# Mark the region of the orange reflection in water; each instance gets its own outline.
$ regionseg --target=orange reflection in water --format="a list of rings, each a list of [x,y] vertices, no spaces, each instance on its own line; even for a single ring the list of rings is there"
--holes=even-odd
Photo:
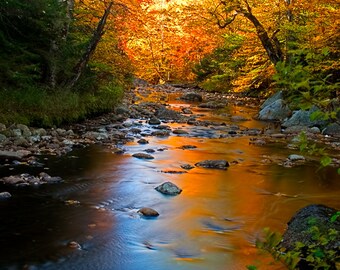
[[[180,137],[170,137],[166,139],[153,138],[150,143],[156,143],[167,147],[168,151],[157,153],[153,162],[159,171],[166,169],[179,169],[181,165],[187,163],[193,165],[197,162],[208,159],[225,159],[230,162],[237,161],[226,170],[205,169],[196,167],[184,174],[160,174],[164,181],[171,181],[184,190],[179,196],[170,199],[164,213],[171,212],[162,222],[162,226],[170,230],[180,231],[186,236],[175,243],[179,246],[186,246],[195,247],[201,255],[199,257],[207,261],[213,260],[216,265],[229,265],[234,269],[241,269],[250,264],[268,265],[267,269],[285,269],[280,263],[272,265],[272,258],[267,254],[260,254],[255,247],[255,242],[265,227],[281,232],[286,228],[286,223],[298,209],[310,203],[323,203],[337,207],[339,203],[336,199],[339,189],[339,184],[335,184],[338,192],[326,185],[321,189],[311,182],[315,181],[315,167],[287,168],[273,164],[262,163],[263,156],[271,155],[274,151],[276,155],[282,155],[283,159],[288,156],[290,150],[284,149],[279,150],[268,147],[249,146],[249,138],[203,139]],[[196,149],[181,150],[182,145],[197,145]]]

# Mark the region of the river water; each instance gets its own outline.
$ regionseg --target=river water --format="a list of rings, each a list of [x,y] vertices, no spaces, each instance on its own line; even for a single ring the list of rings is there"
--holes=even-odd
[[[109,148],[99,145],[75,150],[62,157],[42,157],[49,174],[60,176],[66,181],[60,184],[48,185],[32,188],[5,188],[14,196],[9,200],[0,202],[1,219],[0,226],[0,269],[68,269],[121,270],[224,269],[246,269],[246,265],[254,265],[261,269],[286,269],[282,264],[273,262],[270,256],[256,249],[255,242],[266,226],[282,233],[289,219],[298,209],[309,204],[319,203],[340,209],[340,180],[334,168],[319,169],[318,163],[310,161],[298,166],[286,168],[274,162],[267,162],[272,158],[285,158],[298,151],[289,149],[284,144],[274,143],[261,146],[249,144],[251,136],[231,137],[222,137],[218,127],[199,127],[170,123],[171,128],[180,127],[189,131],[189,135],[172,135],[168,137],[147,137],[149,144],[143,146],[135,141],[122,146],[124,154],[114,154]],[[232,164],[227,170],[204,169],[196,167],[184,173],[180,166],[184,164],[192,164],[207,159],[226,159]],[[171,181],[184,190],[177,196],[165,196],[153,188],[166,181]],[[256,110],[248,107],[239,107],[232,105],[226,111],[244,115],[250,119]],[[137,212],[141,207],[152,207],[160,213],[159,217],[151,219],[141,217]],[[146,148],[154,149],[154,160],[143,160],[132,157],[132,153],[143,152]],[[205,109],[202,118],[228,122],[230,118],[223,114],[213,114]],[[264,126],[268,124],[252,120],[236,124],[251,128]],[[172,101],[173,107],[189,106],[183,102]],[[67,245],[72,241],[79,243],[80,248],[71,248]],[[183,145],[195,145],[196,149],[182,149]],[[147,131],[150,127],[144,123],[140,128]],[[31,173],[40,172],[41,168],[32,168]],[[23,172],[23,168],[17,167],[15,172]],[[2,174],[8,174],[5,168],[1,168]],[[79,204],[65,203],[78,200]]]

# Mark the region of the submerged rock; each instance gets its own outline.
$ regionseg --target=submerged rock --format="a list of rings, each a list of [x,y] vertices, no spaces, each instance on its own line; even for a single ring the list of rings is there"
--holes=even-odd
[[[169,195],[177,195],[181,193],[183,191],[179,187],[174,184],[170,182],[166,182],[156,187],[155,190],[156,190],[164,194]]]
[[[146,217],[155,217],[159,216],[159,213],[155,210],[151,208],[145,207],[142,208],[137,211],[137,213],[141,214]]]
[[[195,164],[195,166],[200,167],[206,168],[219,169],[225,169],[230,166],[229,165],[228,161],[224,160],[203,160],[205,161],[201,161]]]

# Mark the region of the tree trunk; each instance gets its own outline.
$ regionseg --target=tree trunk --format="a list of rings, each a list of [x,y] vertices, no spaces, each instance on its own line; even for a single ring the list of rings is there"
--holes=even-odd
[[[57,75],[58,71],[57,60],[60,49],[60,45],[64,42],[66,42],[69,30],[69,27],[72,20],[72,15],[74,4],[74,0],[69,0],[65,1],[59,0],[60,4],[65,6],[65,12],[66,12],[65,16],[66,20],[64,20],[63,27],[58,29],[56,29],[57,34],[55,38],[50,42],[50,58],[48,66],[48,75],[47,80],[49,85],[51,89],[55,89],[57,82]]]
[[[243,15],[252,22],[256,29],[257,33],[257,34],[263,46],[264,47],[271,62],[275,65],[280,61],[283,61],[284,57],[283,56],[282,49],[281,49],[279,41],[275,35],[274,34],[272,38],[270,38],[267,32],[257,18],[250,12],[244,12]]]
[[[77,64],[74,68],[73,70],[75,75],[69,83],[68,86],[71,88],[76,84],[84,71],[87,64],[91,56],[94,52],[101,38],[104,33],[104,28],[111,9],[113,5],[113,2],[110,2],[103,15],[98,23],[96,30],[95,30],[86,50]]]

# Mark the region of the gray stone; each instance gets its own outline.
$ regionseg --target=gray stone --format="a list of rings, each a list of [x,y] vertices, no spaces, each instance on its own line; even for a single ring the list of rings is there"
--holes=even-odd
[[[151,117],[149,121],[147,122],[151,125],[160,125],[161,123],[161,121],[157,118],[155,117]]]
[[[139,208],[138,213],[139,213],[146,217],[155,217],[159,216],[159,213],[155,210],[151,208],[145,207],[144,207],[140,209]]]
[[[202,102],[203,99],[201,95],[197,93],[191,92],[190,93],[184,94],[184,95],[180,97],[180,99],[190,101],[195,101]]]
[[[109,138],[109,135],[106,133],[98,132],[94,132],[88,131],[90,132],[87,132],[83,135],[85,138],[97,140],[99,141],[104,140]]]
[[[195,166],[200,167],[206,168],[219,169],[227,169],[225,168],[229,167],[229,163],[225,160],[203,160],[205,161],[201,161],[195,164]]]
[[[279,91],[277,92],[266,100],[261,106],[260,109],[262,109],[276,101],[280,99],[283,99],[283,92],[281,91]]]
[[[326,125],[326,121],[316,120],[311,121],[311,116],[314,112],[318,111],[318,107],[313,106],[310,110],[300,110],[293,112],[293,115],[282,123],[282,127],[286,127],[285,128],[293,126],[305,126],[309,127],[318,126],[322,126]]]
[[[188,132],[182,129],[176,129],[172,131],[174,133],[172,134],[183,135],[188,134]]]
[[[23,138],[24,137],[28,137],[32,135],[32,134],[29,128],[25,125],[21,124],[17,124],[17,126],[16,124],[17,128],[21,130]]]
[[[160,119],[165,120],[178,120],[183,118],[183,117],[180,113],[173,110],[168,109],[163,106],[156,111],[156,112],[155,116]]]
[[[5,200],[10,198],[13,196],[8,192],[0,192],[0,200]]]
[[[16,129],[12,129],[12,135],[15,137],[21,137],[22,136],[22,132],[21,129],[15,128]]]
[[[290,154],[292,155],[289,155],[288,159],[292,161],[304,161],[305,159],[305,157],[301,155],[294,154]]]
[[[43,128],[41,128],[37,129],[33,130],[33,131],[32,135],[37,136],[41,136],[39,137],[45,136],[47,135],[47,131]]]
[[[0,151],[0,159],[6,159],[17,160],[21,160],[25,155],[26,157],[26,154],[21,152],[7,151]]]
[[[141,159],[153,159],[155,158],[151,155],[144,153],[136,153],[132,155],[133,157]]]
[[[6,140],[7,138],[5,135],[1,134],[0,135],[0,143]]]
[[[329,125],[322,131],[323,136],[324,135],[337,136],[340,136],[340,125],[337,123],[333,123]]]
[[[160,192],[167,195],[177,195],[181,193],[183,191],[179,187],[174,184],[170,182],[166,182],[156,187],[155,190],[159,191]]]
[[[279,99],[274,102],[270,104],[265,107],[259,112],[258,119],[261,120],[279,120],[281,121],[290,116],[291,112],[291,111],[287,105],[286,105],[282,99]]]

